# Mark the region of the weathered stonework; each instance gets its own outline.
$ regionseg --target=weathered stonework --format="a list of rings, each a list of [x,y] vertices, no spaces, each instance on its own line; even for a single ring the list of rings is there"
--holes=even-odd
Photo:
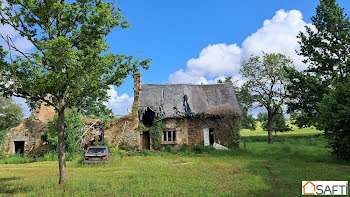
[[[234,118],[232,117],[227,117],[225,118],[190,118],[187,120],[188,130],[188,145],[195,146],[193,145],[199,144],[203,144],[204,138],[203,133],[203,129],[205,128],[209,128],[213,129],[214,137],[214,141],[217,143],[222,145],[231,147],[233,145],[232,140],[231,130],[232,130],[234,123]]]
[[[47,146],[43,140],[42,136],[47,130],[47,122],[53,120],[54,114],[55,116],[55,111],[53,107],[47,106],[43,103],[38,103],[36,108],[31,115],[31,116],[24,120],[17,126],[13,128],[9,129],[4,144],[4,149],[6,154],[12,154],[23,151],[24,155],[36,155],[44,153],[47,148]],[[16,144],[19,144],[24,142],[24,146],[22,150],[16,150]]]
[[[194,146],[198,144],[203,144],[204,139],[203,132],[203,128],[208,128],[213,129],[214,137],[215,142],[229,147],[233,146],[232,142],[232,138],[231,131],[234,124],[234,117],[228,117],[224,118],[187,118],[167,119],[163,120],[163,130],[165,131],[176,130],[176,142],[164,142],[163,137],[163,133],[161,142],[162,146],[171,145],[176,148],[184,144],[191,145],[189,146]]]
[[[161,138],[161,142],[162,146],[172,145],[173,146],[176,148],[184,144],[188,144],[188,133],[187,120],[182,118],[178,118],[180,119],[167,119],[163,120],[163,131],[174,131],[175,129],[176,135],[176,141],[174,142],[168,142],[164,141],[164,133],[162,133]]]
[[[140,146],[140,131],[138,130],[138,126],[139,122],[137,118],[134,114],[129,114],[119,119],[108,122],[104,128],[104,138],[107,143],[112,145],[115,146],[122,144],[132,146]],[[125,124],[125,128],[124,130],[124,126]]]

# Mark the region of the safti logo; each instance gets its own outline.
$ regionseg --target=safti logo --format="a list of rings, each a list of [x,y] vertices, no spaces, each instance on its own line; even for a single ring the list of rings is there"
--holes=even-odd
[[[302,181],[302,195],[348,195],[348,181]]]

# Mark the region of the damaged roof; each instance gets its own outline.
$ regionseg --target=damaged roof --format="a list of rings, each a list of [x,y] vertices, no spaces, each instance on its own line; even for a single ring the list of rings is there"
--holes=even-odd
[[[156,116],[162,116],[166,118],[183,117],[212,116],[232,115],[239,116],[241,112],[239,105],[237,101],[234,89],[231,84],[218,84],[202,85],[180,84],[142,84],[142,86],[139,97],[139,106],[138,108],[141,120],[144,113],[149,109],[156,113]]]

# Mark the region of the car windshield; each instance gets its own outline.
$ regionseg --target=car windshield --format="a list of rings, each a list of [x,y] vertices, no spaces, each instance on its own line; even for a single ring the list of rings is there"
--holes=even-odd
[[[89,148],[87,152],[88,153],[107,153],[107,149],[105,148]]]

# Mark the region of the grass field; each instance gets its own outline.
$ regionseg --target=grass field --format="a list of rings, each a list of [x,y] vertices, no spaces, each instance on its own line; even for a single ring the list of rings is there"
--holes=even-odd
[[[221,151],[212,151],[202,154],[178,154],[160,153],[149,156],[136,156],[120,158],[116,156],[109,164],[89,165],[83,165],[77,160],[68,162],[68,183],[64,186],[58,186],[58,165],[56,161],[0,165],[0,196],[12,195],[17,196],[144,196],[299,196],[301,192],[301,180],[350,180],[350,164],[336,161],[332,158],[326,146],[326,142],[320,132],[313,129],[307,129],[299,130],[294,127],[294,131],[282,134],[278,133],[275,137],[275,144],[267,145],[266,133],[260,130],[254,131],[242,130],[242,141],[246,141],[246,151],[241,143],[241,150]]]

